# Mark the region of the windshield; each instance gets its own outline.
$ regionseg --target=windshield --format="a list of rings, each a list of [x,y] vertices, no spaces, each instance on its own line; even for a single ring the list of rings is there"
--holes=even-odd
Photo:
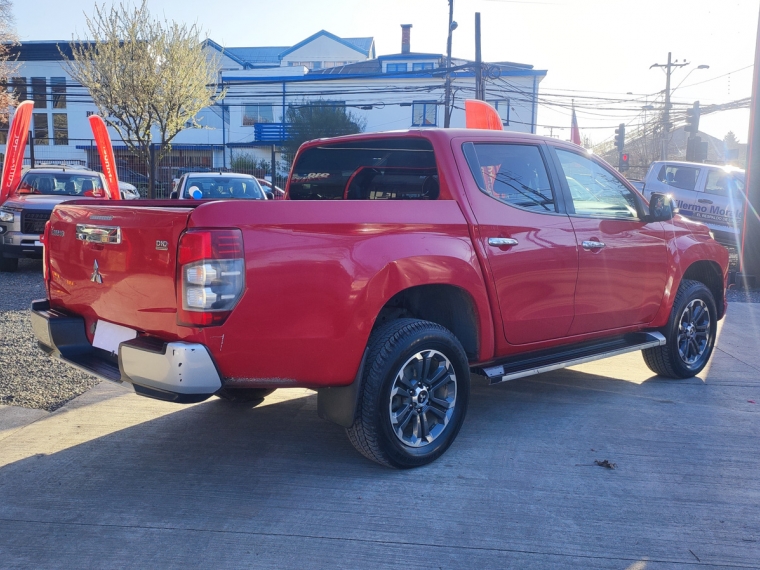
[[[230,177],[208,176],[193,176],[186,181],[182,197],[188,199],[265,199],[264,193],[257,181],[251,177]]]
[[[65,195],[95,197],[105,197],[106,195],[100,176],[96,174],[78,174],[62,172],[42,173],[29,171],[24,176],[17,190],[17,194]]]

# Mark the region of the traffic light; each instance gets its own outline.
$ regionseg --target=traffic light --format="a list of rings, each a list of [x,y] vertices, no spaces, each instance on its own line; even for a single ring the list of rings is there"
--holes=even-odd
[[[621,172],[626,171],[629,169],[629,154],[627,153],[622,153],[620,156],[620,162],[619,169]]]
[[[615,131],[615,144],[618,151],[621,152],[623,151],[625,143],[625,124],[621,123]]]
[[[684,129],[686,132],[690,133],[690,136],[695,136],[698,132],[700,116],[700,110],[699,101],[695,101],[692,108],[687,109],[687,117],[686,119],[687,123]]]

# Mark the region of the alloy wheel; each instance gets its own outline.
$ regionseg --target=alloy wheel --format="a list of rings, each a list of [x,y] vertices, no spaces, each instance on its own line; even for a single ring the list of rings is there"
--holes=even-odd
[[[451,362],[444,354],[435,350],[423,350],[410,357],[396,375],[390,392],[389,413],[392,429],[398,439],[405,445],[418,448],[431,444],[444,430],[453,415],[456,403],[457,387],[457,377]]]

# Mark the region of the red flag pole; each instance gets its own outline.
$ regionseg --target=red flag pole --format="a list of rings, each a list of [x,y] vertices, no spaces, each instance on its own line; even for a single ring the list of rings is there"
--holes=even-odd
[[[571,142],[572,142],[580,146],[581,145],[581,141],[577,119],[574,107],[574,101],[572,107],[571,132]]]
[[[0,203],[1,205],[16,188],[20,182],[24,150],[26,145],[33,106],[33,101],[24,101],[17,108],[9,132],[6,147],[6,155],[0,183]]]
[[[109,193],[111,198],[116,200],[121,199],[121,194],[119,190],[118,176],[112,144],[105,123],[101,117],[97,115],[90,115],[89,120],[101,161],[102,168],[108,184]]]

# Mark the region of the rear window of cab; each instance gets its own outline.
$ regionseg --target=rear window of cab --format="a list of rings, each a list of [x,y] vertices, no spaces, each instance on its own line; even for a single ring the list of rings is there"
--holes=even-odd
[[[291,200],[434,200],[439,198],[440,192],[439,176],[432,144],[424,139],[406,139],[384,139],[315,146],[301,152],[294,166],[289,185],[289,196]]]

